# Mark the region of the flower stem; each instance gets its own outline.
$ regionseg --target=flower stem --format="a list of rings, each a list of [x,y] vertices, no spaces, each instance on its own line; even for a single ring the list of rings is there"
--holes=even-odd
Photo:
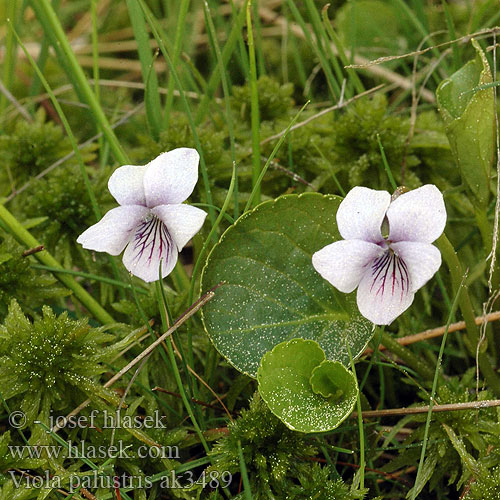
[[[384,331],[381,336],[381,344],[385,346],[390,351],[402,360],[425,380],[433,380],[434,372],[428,365],[412,353],[409,349],[405,348],[394,339],[391,335]]]
[[[427,415],[421,452],[417,473],[415,481],[415,485],[412,490],[411,500],[415,500],[419,491],[419,487],[423,471],[425,455],[427,446],[430,426],[432,415],[432,410],[435,404],[435,398],[438,387],[438,382],[444,350],[450,325],[455,313],[461,293],[465,288],[463,285],[466,277],[462,277],[462,280],[458,289],[455,294],[454,300],[449,312],[449,315],[442,340],[435,370],[432,388]]]
[[[450,271],[454,294],[456,294],[460,288],[463,275],[461,264],[455,251],[452,245],[444,233],[436,242]],[[475,320],[475,316],[467,287],[464,287],[459,299],[459,306],[465,322],[467,331],[468,348],[474,356],[476,348],[479,341],[479,336]],[[491,364],[486,352],[484,350],[480,350],[478,357],[479,368],[490,388],[497,396],[500,396],[500,379]]]
[[[365,460],[365,446],[364,427],[362,411],[361,400],[361,390],[359,387],[354,361],[352,355],[348,342],[345,342],[349,356],[351,368],[355,380],[358,387],[356,403],[357,405],[358,430],[359,434],[360,456],[360,489],[364,489]]]
[[[78,284],[73,277],[65,273],[64,269],[59,263],[48,251],[44,250],[33,255],[43,264],[59,270],[62,272],[53,271],[53,273],[57,279],[73,292],[74,296],[89,310],[95,318],[103,324],[108,324],[116,322],[111,315]],[[30,249],[41,245],[4,206],[0,204],[0,219],[19,242],[25,245]]]
[[[170,338],[165,342],[167,349],[167,351],[181,398],[197,434],[207,454],[211,451],[205,439],[186,394],[173,349]],[[163,329],[166,331],[170,328],[166,310],[163,306],[167,301],[163,302],[164,298],[162,290],[162,284],[159,279],[156,283],[157,292],[159,303]]]

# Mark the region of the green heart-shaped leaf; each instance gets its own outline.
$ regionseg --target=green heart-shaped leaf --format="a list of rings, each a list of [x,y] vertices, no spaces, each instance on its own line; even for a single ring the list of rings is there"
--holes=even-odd
[[[308,193],[301,195],[287,195],[262,204],[243,216],[225,232],[209,256],[202,278],[202,289],[206,290],[223,281],[224,285],[218,289],[215,296],[201,311],[206,331],[217,349],[230,363],[243,373],[255,378],[261,357],[279,343],[293,338],[316,339],[328,359],[350,365],[345,342],[349,343],[353,357],[357,357],[365,348],[373,333],[372,324],[360,315],[353,294],[347,295],[338,292],[316,272],[312,265],[312,253],[341,238],[336,226],[336,214],[341,198],[315,193]]]
[[[277,345],[271,352],[266,353],[262,359],[258,372],[259,393],[272,412],[292,430],[308,433],[329,431],[335,428],[352,412],[358,393],[357,383],[351,373],[339,363],[325,360],[325,354],[317,342],[309,340],[295,339]],[[335,387],[335,395],[330,393]],[[329,394],[325,398],[321,393]]]

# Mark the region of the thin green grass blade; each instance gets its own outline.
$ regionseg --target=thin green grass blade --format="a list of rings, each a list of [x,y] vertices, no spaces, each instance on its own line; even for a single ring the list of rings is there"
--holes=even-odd
[[[58,56],[60,62],[78,94],[88,104],[93,115],[110,145],[113,154],[118,162],[124,164],[128,163],[127,156],[119,142],[91,88],[84,73],[75,56],[58,18],[49,0],[31,0],[30,4],[42,26],[46,35],[50,40]]]
[[[20,39],[12,24],[9,25],[18,43],[21,47],[49,96],[59,116],[70,141],[77,160],[79,165],[81,174],[90,200],[96,221],[99,221],[101,217],[101,213],[86,170],[84,161],[77,143],[68,121],[50,86],[34,60]]]
[[[100,87],[99,80],[100,76],[99,59],[98,34],[97,21],[97,0],[91,0],[91,23],[92,27],[91,36],[92,47],[93,67],[94,90],[95,98],[100,105]],[[104,140],[101,135],[98,139],[99,153],[101,159],[102,157]],[[101,130],[96,130],[97,134]]]
[[[3,84],[9,91],[12,86],[16,60],[18,59],[15,57],[16,49],[16,40],[11,30],[9,30],[6,35],[5,46],[5,50],[3,64]],[[19,5],[19,0],[9,0],[7,3],[7,21],[13,25],[17,25]],[[2,93],[0,96],[0,114],[3,112],[7,104],[6,96]]]
[[[247,4],[246,13],[249,61],[249,67],[250,71],[248,77],[251,96],[251,126],[252,148],[252,195],[249,201],[255,199],[254,206],[260,202],[260,185],[259,178],[261,171],[260,146],[260,125],[259,102],[257,79],[256,56],[254,42],[252,20],[251,1]]]
[[[309,45],[315,52],[320,62],[322,68],[325,74],[329,90],[334,101],[337,101],[340,97],[340,86],[330,69],[330,65],[322,48],[319,40],[314,40],[304,19],[293,0],[287,0],[287,4],[295,19],[300,26],[304,34],[306,40]]]
[[[415,500],[423,485],[420,484],[428,439],[430,425],[432,414],[432,409],[435,404],[435,395],[437,390],[440,370],[441,366],[444,349],[447,340],[448,330],[454,316],[459,303],[459,298],[466,279],[467,273],[462,277],[462,281],[455,295],[451,309],[450,309],[448,318],[441,344],[438,359],[435,370],[432,388],[429,403],[429,408],[426,420],[421,453],[414,486],[412,490],[411,500]]]
[[[379,146],[382,159],[384,168],[392,188],[395,192],[397,189],[397,185],[394,178],[386,157],[384,148],[381,141],[379,134],[377,134],[377,139]]]
[[[245,500],[253,500],[249,478],[245,462],[240,439],[237,443],[238,447],[238,451],[240,470],[243,484],[244,492],[244,496]]]
[[[158,140],[162,125],[160,95],[158,89],[158,80],[155,71],[150,69],[153,67],[153,57],[149,42],[149,34],[143,12],[137,0],[126,0],[129,16],[137,45],[143,80],[146,86],[145,95],[145,104],[147,121],[152,135],[155,140]]]
[[[186,19],[190,4],[190,0],[181,0],[177,17],[178,20],[176,30],[173,52],[173,66],[178,67],[179,59],[186,26]],[[166,129],[168,127],[170,114],[173,102],[174,79],[170,74],[168,81],[168,89],[165,106],[164,117],[164,125]]]
[[[312,0],[306,0],[306,5],[307,5],[318,47],[324,54],[326,63],[330,61],[335,73],[335,77],[331,71],[330,65],[328,65],[328,69],[327,78],[332,78],[332,86],[334,86],[340,95],[341,91],[342,83],[344,79],[344,75],[342,70],[328,40],[328,36],[326,32],[324,24],[322,22],[316,6]],[[353,97],[350,91],[346,95],[347,98]],[[326,11],[328,7],[322,9]]]
[[[225,107],[225,117],[228,129],[230,144],[232,162],[236,169],[236,173],[234,183],[234,218],[237,219],[239,215],[238,194],[238,177],[236,159],[235,134],[231,107],[229,85],[228,79],[224,67],[222,53],[217,38],[217,34],[211,16],[210,8],[208,2],[204,1],[204,11],[206,24],[211,44],[216,55],[217,63],[217,67],[220,71],[220,76],[223,88]]]
[[[271,153],[257,179],[257,181],[253,188],[246,205],[244,211],[245,212],[249,210],[255,204],[254,200],[257,196],[260,191],[260,186],[263,178],[276,154],[286,138],[290,130],[297,121],[301,114],[304,109],[306,108],[310,101],[307,101],[302,107],[289,124],[284,133],[280,138],[278,142]]]
[[[359,449],[360,453],[359,474],[359,481],[360,489],[364,489],[365,462],[365,449],[364,426],[362,413],[361,398],[361,393],[358,386],[357,396],[356,401],[358,428],[360,448]],[[355,365],[349,344],[346,341],[346,345],[349,356],[351,369],[352,372],[357,386],[358,382]]]
[[[344,67],[349,65],[349,61],[347,57],[342,43],[339,37],[333,28],[332,24],[328,17],[328,8],[323,8],[322,12],[323,22],[327,33],[331,40],[334,44],[337,50],[340,59]],[[346,70],[351,79],[355,89],[357,93],[362,93],[366,91],[366,90],[357,73],[355,69],[350,68]]]
[[[452,16],[449,10],[448,5],[446,0],[440,0],[444,11],[449,34],[450,40],[456,40],[457,36],[454,21]],[[452,43],[453,65],[453,72],[458,71],[462,66],[460,49],[458,43]]]
[[[244,5],[239,7],[238,16],[234,19],[231,31],[222,51],[223,71],[224,71],[235,48],[237,41],[241,39],[243,26],[246,18],[246,6],[249,0],[245,0]],[[199,105],[197,113],[195,117],[195,123],[198,124],[204,119],[209,109],[209,104],[211,101],[220,82],[220,68],[215,68],[210,77],[207,86],[206,92]]]
[[[148,294],[147,290],[141,288],[135,287],[128,283],[103,276],[97,275],[96,274],[79,271],[64,269],[62,270],[57,268],[39,264],[33,264],[30,266],[36,269],[44,270],[52,272],[58,272],[80,277],[101,282],[128,289],[134,288],[137,292],[144,294]]]

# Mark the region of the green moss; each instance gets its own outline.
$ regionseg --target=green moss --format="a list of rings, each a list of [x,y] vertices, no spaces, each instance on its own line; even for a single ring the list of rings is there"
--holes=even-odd
[[[16,298],[30,314],[47,299],[51,298],[60,297],[69,294],[66,290],[57,284],[56,280],[51,275],[32,269],[30,258],[22,256],[25,249],[17,243],[10,235],[0,235],[0,320],[4,318],[7,313],[8,306],[13,298]]]
[[[293,90],[293,84],[287,84],[281,85],[276,81],[267,76],[263,76],[258,79],[257,85],[258,89],[260,120],[265,121],[273,120],[287,114],[291,109],[294,103],[292,98]],[[251,96],[250,86],[246,85],[244,86],[234,86],[232,102],[234,108],[239,116],[250,122]]]
[[[67,312],[58,316],[48,307],[44,305],[42,317],[35,319],[33,323],[26,318],[17,302],[12,300],[8,314],[0,328],[0,385],[4,399],[10,402],[11,409],[19,409],[25,413],[27,418],[27,425],[31,424],[43,407],[47,411],[52,407],[67,409],[89,397],[99,408],[103,406],[102,400],[117,404],[119,396],[111,390],[103,388],[96,378],[108,369],[102,362],[109,360],[133,340],[132,334],[121,341],[116,341],[116,336],[105,333],[104,328],[91,328],[85,319],[76,321],[69,318]]]
[[[31,187],[21,195],[18,205],[23,217],[28,219],[44,217],[45,220],[32,229],[33,234],[60,260],[66,265],[71,266],[75,262],[82,263],[81,247],[76,242],[77,237],[87,228],[96,222],[86,187],[83,181],[79,167],[72,165],[59,168],[42,179],[33,181]],[[109,168],[91,177],[91,183],[102,213],[113,205],[111,197],[106,187],[107,180],[111,172]],[[99,260],[102,264],[106,259],[101,256]],[[96,266],[90,266],[94,272]]]
[[[6,195],[25,184],[30,178],[38,174],[73,150],[69,139],[65,136],[62,128],[54,123],[45,121],[45,114],[41,108],[36,115],[34,122],[28,122],[21,120],[16,121],[8,132],[0,137],[0,162],[2,166],[0,170],[0,195]],[[94,157],[91,152],[92,147],[87,147],[82,152],[86,161]]]
[[[317,453],[316,447],[312,445],[307,435],[288,430],[269,410],[257,393],[250,404],[249,410],[244,410],[239,418],[228,425],[229,434],[218,442],[211,452],[215,466],[208,470],[239,472],[240,464],[238,447],[240,443],[251,484],[252,493],[255,500],[271,498],[300,499],[321,498],[327,500],[350,500],[363,498],[364,492],[352,492],[342,481],[329,479],[331,472],[327,467],[320,467],[311,460]],[[245,498],[241,495],[235,498]]]

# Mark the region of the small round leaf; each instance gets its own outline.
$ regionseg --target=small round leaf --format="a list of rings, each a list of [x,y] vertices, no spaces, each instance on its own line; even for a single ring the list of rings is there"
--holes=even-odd
[[[257,376],[259,385],[259,393],[272,412],[292,430],[306,433],[330,431],[335,428],[351,413],[357,398],[358,388],[354,377],[341,364],[325,360],[325,354],[317,342],[310,340],[294,339],[277,345],[272,351],[265,354],[261,361]],[[333,386],[332,380],[338,381],[336,397],[324,397],[317,392],[319,388],[328,394]],[[311,378],[315,381],[316,393],[310,382]],[[338,390],[343,391],[339,397]]]

